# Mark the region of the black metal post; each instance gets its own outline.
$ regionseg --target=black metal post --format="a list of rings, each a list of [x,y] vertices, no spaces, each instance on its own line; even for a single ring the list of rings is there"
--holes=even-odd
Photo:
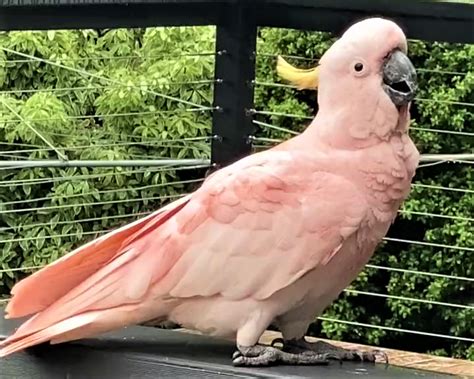
[[[254,90],[253,83],[255,76],[256,46],[257,30],[255,8],[253,0],[236,2],[229,6],[217,25],[216,38],[216,48],[214,106],[218,108],[213,113],[212,131],[213,135],[211,159],[215,169],[231,163],[251,153],[251,141],[250,137],[253,133],[252,114],[248,111],[253,108],[253,102]]]

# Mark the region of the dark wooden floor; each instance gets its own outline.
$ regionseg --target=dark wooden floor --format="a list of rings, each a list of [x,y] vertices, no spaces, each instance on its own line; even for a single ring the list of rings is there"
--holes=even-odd
[[[133,327],[125,329],[118,333],[109,334],[97,339],[84,340],[61,345],[45,345],[28,352],[19,353],[0,360],[0,378],[17,379],[95,378],[106,379],[138,378],[218,378],[222,377],[247,378],[356,378],[362,377],[383,378],[453,378],[450,376],[399,368],[379,364],[345,363],[341,365],[335,361],[328,366],[309,367],[281,366],[266,368],[233,368],[230,358],[234,350],[233,344],[222,340],[176,331],[144,327]],[[10,334],[16,324],[0,317],[0,335],[4,336]]]

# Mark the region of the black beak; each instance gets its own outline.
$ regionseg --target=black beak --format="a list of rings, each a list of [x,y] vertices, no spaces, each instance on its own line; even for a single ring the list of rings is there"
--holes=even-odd
[[[404,53],[399,50],[394,50],[387,59],[383,67],[383,87],[385,91],[396,106],[399,107],[407,104],[414,99],[417,89],[417,77],[415,69],[409,58]]]

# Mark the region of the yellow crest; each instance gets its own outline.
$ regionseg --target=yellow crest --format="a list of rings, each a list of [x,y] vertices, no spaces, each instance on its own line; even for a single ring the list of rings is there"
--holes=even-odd
[[[318,67],[307,69],[300,69],[293,66],[286,61],[280,56],[278,56],[276,69],[279,76],[283,79],[287,81],[296,86],[298,90],[309,89],[318,89]]]

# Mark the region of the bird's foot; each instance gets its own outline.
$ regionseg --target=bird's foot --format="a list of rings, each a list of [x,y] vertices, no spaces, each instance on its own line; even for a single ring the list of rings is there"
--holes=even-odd
[[[278,364],[303,365],[324,365],[329,363],[330,354],[320,354],[310,350],[298,353],[293,353],[282,351],[282,350],[271,346],[257,345],[247,347],[245,346],[237,345],[238,349],[233,355],[233,366],[266,366]]]
[[[380,350],[364,351],[353,349],[347,349],[333,345],[323,341],[311,342],[306,341],[303,336],[301,339],[287,340],[286,341],[281,338],[273,339],[271,346],[278,344],[283,344],[282,351],[295,354],[311,351],[321,355],[326,354],[329,358],[344,361],[354,361],[371,362],[382,361],[386,364],[388,364],[388,358],[386,353]]]

